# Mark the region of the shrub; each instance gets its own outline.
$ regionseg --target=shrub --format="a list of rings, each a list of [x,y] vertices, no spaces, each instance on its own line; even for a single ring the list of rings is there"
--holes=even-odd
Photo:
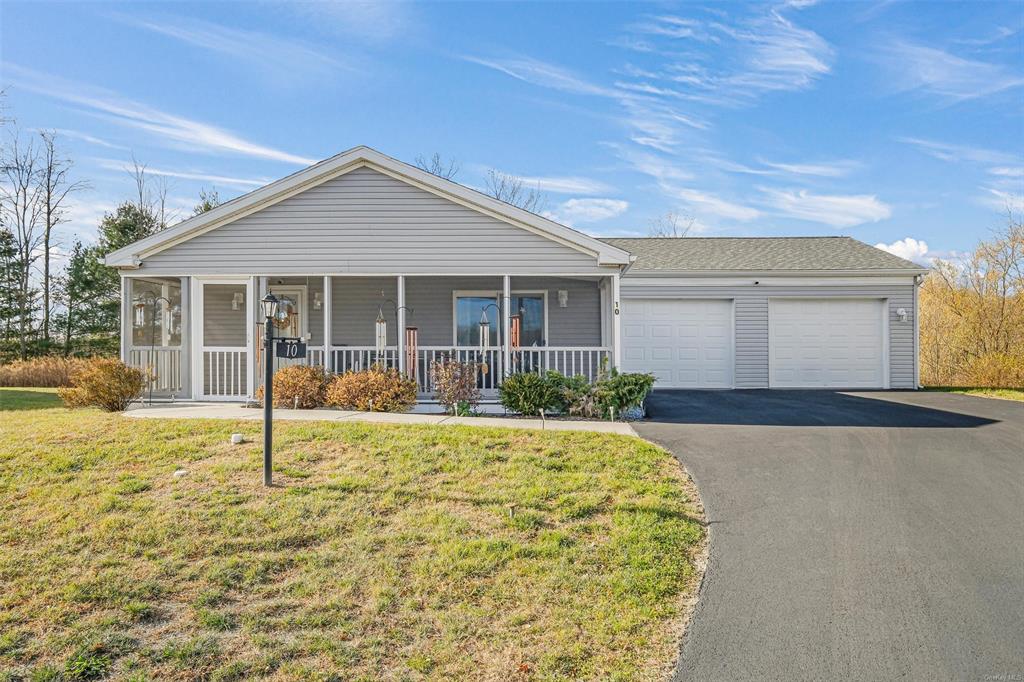
[[[322,407],[325,403],[326,396],[327,376],[322,368],[302,365],[292,365],[278,370],[273,377],[273,402],[275,407],[307,409]],[[263,385],[256,390],[256,401],[263,402]]]
[[[554,407],[558,412],[565,413],[571,412],[571,405],[577,395],[589,391],[591,385],[587,377],[581,375],[567,376],[553,370],[548,370],[545,376],[557,391],[557,397]]]
[[[0,386],[17,387],[67,387],[72,385],[72,378],[75,373],[83,369],[89,364],[89,360],[78,358],[68,358],[52,356],[15,361],[9,364],[0,365]]]
[[[499,400],[506,409],[525,415],[539,415],[542,410],[546,412],[557,411],[563,403],[562,395],[560,391],[561,374],[556,378],[549,374],[544,376],[530,372],[512,374],[502,382],[499,391]]]
[[[655,381],[654,375],[645,373],[619,373],[613,370],[611,376],[600,382],[602,389],[601,401],[603,409],[614,407],[617,415],[628,409],[641,406],[646,397],[652,389]]]
[[[958,377],[961,385],[969,385],[983,387],[1010,388],[1017,388],[1024,387],[1024,356],[1017,356],[1001,353],[988,353],[965,363],[962,370],[962,376]]]
[[[562,397],[565,407],[563,411],[571,416],[587,418],[600,418],[608,415],[608,411],[606,398],[607,390],[604,384],[600,381],[592,384],[587,381],[585,377],[575,377],[583,381],[570,383],[562,387]]]
[[[125,410],[131,402],[141,395],[146,384],[146,377],[143,371],[126,365],[119,360],[98,358],[90,361],[73,375],[70,387],[58,389],[58,395],[68,408],[85,407],[98,407],[109,412],[117,412]]]
[[[456,414],[466,414],[479,403],[481,395],[477,383],[477,377],[479,369],[478,363],[445,360],[431,362],[430,372],[435,392],[435,399],[451,413]]]
[[[347,373],[334,377],[328,385],[326,395],[326,404],[337,407],[367,411],[392,412],[404,411],[416,403],[417,387],[415,380],[404,376],[396,369],[388,369],[375,365],[367,370]]]

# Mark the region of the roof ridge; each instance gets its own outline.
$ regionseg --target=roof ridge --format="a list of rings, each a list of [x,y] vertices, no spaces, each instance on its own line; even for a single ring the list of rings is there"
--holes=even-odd
[[[618,236],[602,236],[596,238],[604,240],[610,239],[635,240],[699,240],[732,239],[736,240],[785,239],[855,239],[847,235],[773,236],[760,235],[752,236],[686,236],[673,237],[651,236],[642,237]]]

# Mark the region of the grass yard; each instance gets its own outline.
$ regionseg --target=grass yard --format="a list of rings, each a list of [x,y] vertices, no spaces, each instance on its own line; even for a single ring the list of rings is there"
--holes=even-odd
[[[698,585],[694,559],[705,536],[693,490],[670,454],[642,441],[621,436],[454,427],[285,422],[276,427],[276,488],[262,488],[260,443],[228,444],[232,431],[259,441],[260,422],[138,420],[92,411],[65,411],[48,391],[0,388],[0,668],[9,679],[49,680],[120,679],[524,680],[662,678],[675,657],[686,602]]]
[[[1020,401],[1024,401],[1024,388],[986,388],[964,387],[936,387],[928,386],[925,390],[946,392],[1000,399]]]

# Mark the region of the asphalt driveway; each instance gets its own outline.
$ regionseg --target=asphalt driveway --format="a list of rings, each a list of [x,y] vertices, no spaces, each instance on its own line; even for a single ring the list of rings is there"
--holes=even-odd
[[[786,391],[656,392],[650,400],[650,420],[635,424],[639,434],[672,450],[692,474],[704,499],[711,536],[710,558],[700,600],[681,654],[677,678],[703,680],[782,679],[929,679],[1024,680],[1024,403],[936,393]]]

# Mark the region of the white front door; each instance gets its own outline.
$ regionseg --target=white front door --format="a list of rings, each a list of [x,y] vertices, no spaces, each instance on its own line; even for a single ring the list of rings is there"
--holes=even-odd
[[[250,323],[253,291],[250,279],[197,280],[193,292],[193,348],[198,348],[198,357],[194,365],[193,377],[196,396],[204,400],[244,400],[249,394],[252,381],[250,352],[252,327]]]
[[[733,384],[733,306],[731,300],[703,299],[624,299],[622,315],[622,363],[624,371],[653,373],[656,378],[655,388],[730,388]]]
[[[769,386],[776,388],[886,388],[888,381],[885,365],[886,347],[886,328],[885,302],[880,299],[781,299],[769,299]]]

